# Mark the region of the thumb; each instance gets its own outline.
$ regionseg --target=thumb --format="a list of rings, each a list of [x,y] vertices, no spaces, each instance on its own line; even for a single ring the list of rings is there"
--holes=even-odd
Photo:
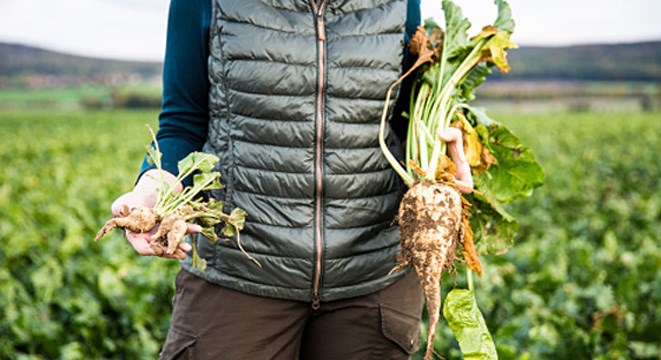
[[[451,142],[461,142],[462,138],[462,134],[461,130],[458,129],[453,127],[450,127],[445,129],[439,133],[439,137],[442,141],[450,143]]]
[[[141,206],[146,207],[150,207],[148,201],[144,197],[139,195],[134,192],[129,192],[122,195],[118,198],[112,203],[111,208],[112,213],[115,217],[122,216],[126,216],[126,212],[135,207]]]
[[[194,224],[188,224],[187,231],[187,233],[198,233],[202,231],[202,227],[200,225]]]

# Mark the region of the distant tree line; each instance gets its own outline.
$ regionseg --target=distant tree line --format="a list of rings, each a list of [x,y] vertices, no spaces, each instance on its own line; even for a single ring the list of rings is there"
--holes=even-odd
[[[120,109],[161,108],[161,97],[160,93],[156,93],[134,89],[113,89],[108,96],[85,96],[80,99],[80,106],[86,109],[101,109],[105,108]]]
[[[661,82],[661,41],[636,43],[584,45],[557,47],[546,47],[526,46],[510,51],[509,55],[512,71],[505,76],[495,75],[492,77],[499,80],[515,79],[520,80],[546,79],[569,80],[644,81]],[[156,62],[143,62],[97,59],[65,54],[18,44],[0,43],[0,78],[33,75],[67,76],[86,79],[93,82],[121,81],[131,76],[146,78],[160,76],[163,64]]]
[[[604,45],[587,45],[560,47],[529,47],[523,46],[519,49],[511,50],[508,56],[512,71],[505,76],[495,75],[494,78],[501,80],[511,79],[526,80],[540,79],[569,80],[622,81],[648,81],[657,82],[661,81],[661,41],[637,43]]]
[[[35,75],[65,76],[83,78],[93,81],[102,78],[137,76],[144,78],[160,76],[162,69],[161,63],[155,62],[146,62],[98,59],[66,54],[19,44],[0,43],[0,75],[5,77]]]

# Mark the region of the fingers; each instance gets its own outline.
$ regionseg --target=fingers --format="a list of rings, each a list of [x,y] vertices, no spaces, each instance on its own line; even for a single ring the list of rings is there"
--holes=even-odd
[[[445,129],[440,133],[439,132],[439,137],[445,142],[460,142],[462,138],[462,131],[456,128],[450,127]]]
[[[473,180],[470,167],[464,154],[462,132],[456,128],[447,128],[438,135],[440,139],[448,143],[448,150],[451,160],[456,164],[456,183],[459,190],[463,193],[471,193],[473,190]]]
[[[112,213],[115,217],[119,217],[123,215],[122,213],[125,207],[131,208],[135,206],[133,197],[131,192],[124,194],[118,198],[112,203],[111,208]]]
[[[125,235],[127,239],[137,253],[143,256],[156,256],[155,252],[150,246],[150,239],[151,235],[148,233],[136,233],[126,230],[125,231]]]
[[[457,186],[455,187],[462,193],[468,194],[473,192],[473,184],[471,180],[471,182],[467,182],[462,180],[456,179],[455,182]]]
[[[187,231],[187,233],[191,234],[194,233],[198,233],[202,231],[202,227],[200,225],[194,224],[188,224]]]
[[[130,244],[139,255],[144,256],[156,256],[166,258],[184,260],[186,257],[186,253],[191,251],[192,247],[189,243],[181,242],[173,254],[169,255],[164,251],[157,253],[151,245],[151,233],[136,233],[126,230],[125,231],[125,235]],[[198,232],[202,230],[198,225],[188,225],[194,227],[191,232]]]
[[[151,208],[155,205],[155,194],[143,191],[135,191],[128,192],[122,195],[113,202],[111,206],[111,210],[114,216],[117,217],[127,214],[122,214],[122,209],[126,207],[126,208],[130,209],[141,206]]]

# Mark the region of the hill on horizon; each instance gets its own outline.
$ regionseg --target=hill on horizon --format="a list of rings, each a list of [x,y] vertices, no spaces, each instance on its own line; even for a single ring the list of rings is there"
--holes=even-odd
[[[497,81],[518,80],[584,80],[607,81],[642,81],[661,82],[661,40],[635,43],[578,45],[557,47],[525,46],[508,52],[512,71],[504,76],[496,75],[492,78]],[[96,79],[111,76],[124,78],[133,75],[137,75],[142,78],[152,78],[161,76],[162,66],[161,62],[132,61],[92,58],[68,54],[26,45],[0,42],[0,77],[9,78],[32,75],[41,75],[63,77],[76,77],[79,81]]]
[[[101,77],[117,76],[121,77],[136,76],[146,79],[160,76],[162,71],[162,64],[158,62],[134,61],[106,59],[79,56],[22,44],[6,43],[0,42],[0,77],[12,77],[32,75],[67,77],[74,77],[92,80]]]
[[[508,56],[512,71],[502,78],[510,78],[520,80],[595,80],[618,81],[661,81],[661,40],[644,42],[612,44],[591,44],[556,47],[526,46],[508,51]]]

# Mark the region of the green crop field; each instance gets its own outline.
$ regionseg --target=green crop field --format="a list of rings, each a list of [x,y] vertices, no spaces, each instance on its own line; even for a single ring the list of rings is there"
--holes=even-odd
[[[0,89],[0,108],[76,108],[80,107],[81,100],[86,97],[101,98],[105,98],[110,96],[110,89],[102,86],[87,85],[89,86],[72,87],[63,89],[61,88],[24,89],[16,88],[6,88]]]
[[[502,256],[482,258],[485,272],[476,282],[477,298],[495,340],[501,359],[658,359],[661,355],[658,338],[661,327],[661,162],[658,136],[661,132],[661,113],[556,113],[495,116],[512,128],[537,154],[546,172],[546,185],[526,199],[508,208],[522,223],[514,248]],[[9,111],[0,114],[0,270],[0,358],[25,359],[154,359],[166,335],[177,262],[137,257],[118,232],[95,243],[92,237],[109,216],[109,205],[117,196],[131,188],[150,137],[144,124],[155,126],[157,112]],[[453,336],[444,323],[435,344],[438,353],[449,359],[461,358]],[[456,285],[464,287],[463,269],[459,266],[456,272],[445,276],[444,294]]]

